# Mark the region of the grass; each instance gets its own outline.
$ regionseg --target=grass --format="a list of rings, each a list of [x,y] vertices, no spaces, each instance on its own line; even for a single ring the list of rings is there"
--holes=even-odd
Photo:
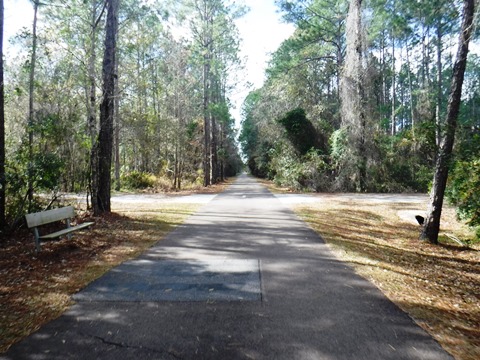
[[[398,215],[399,211],[413,210],[412,204],[404,203],[381,204],[364,201],[354,202],[337,200],[333,201],[322,201],[312,205],[296,207],[295,212],[315,229],[330,247],[338,258],[350,264],[358,273],[372,282],[389,298],[412,317],[422,327],[427,331],[449,352],[457,359],[466,360],[480,359],[480,280],[479,247],[478,243],[470,248],[462,247],[450,242],[447,236],[441,235],[441,245],[437,246],[418,240],[419,234],[419,226],[401,219]],[[446,208],[442,218],[443,232],[451,233],[462,239],[474,236],[469,230],[456,221],[454,209]]]
[[[401,213],[419,210],[419,215],[426,210],[427,204],[396,203],[382,204],[369,201],[366,194],[361,201],[345,200],[330,193],[314,204],[295,206],[294,211],[320,235],[339,259],[350,264],[356,272],[373,283],[393,302],[408,314],[458,360],[480,360],[480,242],[474,239],[474,234],[472,230],[457,220],[454,208],[445,205],[442,213],[442,226],[439,238],[440,245],[434,245],[419,240],[420,227],[414,223],[405,220]],[[291,189],[275,186],[271,181],[262,181],[274,193],[292,193]],[[468,247],[460,245],[450,239],[448,235],[453,235],[462,240]]]
[[[176,226],[182,223],[186,217],[199,208],[200,204],[178,204],[159,203],[147,205],[115,208],[116,212],[100,218],[94,218],[95,224],[90,230],[75,233],[72,240],[64,240],[45,243],[37,256],[34,251],[33,235],[26,231],[19,231],[9,238],[3,240],[0,250],[0,274],[2,281],[0,288],[0,353],[6,351],[11,345],[40,328],[44,324],[60,316],[72,303],[70,296],[78,291],[113,267],[129,259],[136,257],[161,239]]]
[[[219,193],[235,180],[231,178],[224,182],[205,188],[190,188],[184,191],[168,193],[166,199],[156,202],[113,205],[112,213],[105,216],[91,219],[86,213],[81,221],[94,220],[95,224],[88,230],[74,233],[72,240],[51,241],[42,245],[42,252],[35,254],[33,236],[28,230],[22,229],[10,235],[0,239],[0,276],[2,280],[0,284],[0,353],[7,351],[10,346],[38,329],[44,324],[58,317],[73,303],[70,296],[77,292],[112,268],[123,262],[136,257],[160,240],[199,208],[201,204],[174,203],[167,199],[181,195]],[[147,193],[156,191],[149,189]]]
[[[457,359],[472,360],[480,358],[480,286],[479,243],[466,248],[450,242],[446,236],[441,237],[442,245],[435,246],[418,240],[419,227],[403,220],[398,216],[399,212],[416,209],[407,203],[378,204],[367,201],[345,201],[334,197],[308,206],[299,206],[294,210],[321,235],[339,258],[351,264],[357,272],[374,283],[394,302],[411,316]],[[96,223],[91,230],[75,234],[72,240],[47,243],[39,255],[35,256],[32,235],[26,231],[16,233],[14,237],[2,240],[0,253],[0,352],[5,352],[11,345],[36,330],[42,325],[59,316],[72,304],[70,296],[121,262],[135,257],[158,241],[201,205],[194,204],[155,203],[118,206],[111,215],[94,219]],[[446,208],[442,220],[443,230],[465,240],[473,235],[455,220],[454,209]]]

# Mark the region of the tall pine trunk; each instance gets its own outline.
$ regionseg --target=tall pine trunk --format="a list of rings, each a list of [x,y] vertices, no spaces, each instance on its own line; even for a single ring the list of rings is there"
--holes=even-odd
[[[37,20],[39,1],[33,1],[34,10],[34,14],[32,34],[32,50],[30,62],[29,87],[29,103],[28,126],[28,147],[29,165],[27,179],[28,212],[32,212],[32,207],[34,191],[33,186],[33,145],[34,135],[33,131],[34,121],[34,88],[35,70],[36,60],[37,38]]]
[[[211,183],[215,185],[218,181],[219,176],[218,161],[218,125],[217,121],[218,113],[214,112],[211,117],[211,160],[212,171],[211,169],[212,176]],[[211,79],[212,88],[211,95],[213,104],[219,104],[220,101],[219,96],[219,83],[217,78],[212,73],[212,81]]]
[[[342,114],[342,127],[346,130],[348,138],[349,155],[346,156],[341,167],[341,176],[343,190],[349,190],[354,186],[356,191],[363,192],[367,190],[367,119],[366,108],[367,104],[366,87],[367,76],[364,64],[365,38],[363,29],[361,9],[362,5],[362,0],[351,0],[346,24],[347,40],[345,63],[342,74],[342,96],[341,100]]]
[[[414,152],[416,147],[415,130],[416,124],[415,115],[414,98],[413,85],[410,67],[410,60],[409,49],[407,45],[406,50],[406,58],[407,64],[408,78],[409,100],[410,111],[411,121],[412,136],[414,144]]]
[[[3,53],[4,12],[4,4],[3,0],[0,0],[0,231],[2,231],[6,226],[5,210],[6,200],[6,189],[5,166],[5,127],[4,104],[4,76]]]
[[[96,103],[96,77],[95,70],[96,56],[97,34],[98,24],[100,17],[97,18],[97,0],[92,0],[91,26],[90,45],[90,51],[88,63],[88,84],[87,99],[88,115],[87,126],[91,144],[90,161],[90,178],[88,186],[93,209],[98,208],[97,199],[93,190],[98,188],[98,177],[97,173],[98,165],[98,156],[97,152],[98,148],[97,143],[98,137]]]
[[[435,112],[436,125],[435,129],[436,133],[436,143],[437,147],[440,146],[441,140],[442,125],[441,122],[441,113],[443,96],[442,89],[442,28],[440,19],[436,29],[437,35],[437,45],[436,43],[437,51],[437,100]]]
[[[395,42],[395,38],[393,32],[393,28],[392,31],[392,80],[391,103],[391,135],[394,136],[396,135],[396,75]]]
[[[112,160],[113,138],[114,102],[115,83],[116,41],[118,26],[118,8],[119,0],[107,0],[107,15],[105,45],[105,49],[102,70],[103,85],[102,90],[102,101],[100,107],[100,128],[97,146],[98,146],[98,182],[97,187],[94,191],[97,203],[94,212],[97,215],[111,211],[110,197],[111,195],[111,170]]]
[[[114,160],[115,158],[114,166],[115,191],[120,191],[121,187],[120,176],[120,132],[121,122],[119,110],[120,106],[119,78],[118,76],[115,76],[114,95]],[[115,73],[118,74],[119,62],[118,55],[115,62]]]
[[[210,148],[211,131],[209,111],[209,96],[210,88],[209,84],[210,64],[210,60],[207,54],[206,56],[205,54],[203,68],[204,66],[204,84],[203,95],[204,137],[204,160],[203,158],[204,166],[204,187],[211,185],[211,146]]]
[[[426,239],[432,243],[437,244],[442,209],[450,162],[452,154],[458,115],[460,108],[462,88],[467,60],[469,42],[471,38],[475,8],[475,0],[464,0],[464,5],[462,27],[459,39],[458,49],[452,75],[451,86],[443,135],[438,152],[436,160],[436,165],[427,217],[421,235],[421,239]]]

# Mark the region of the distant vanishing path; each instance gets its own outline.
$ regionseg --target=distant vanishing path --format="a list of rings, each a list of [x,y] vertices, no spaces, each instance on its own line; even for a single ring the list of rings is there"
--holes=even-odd
[[[48,324],[12,348],[1,359],[286,359],[364,359],[368,360],[419,359],[435,360],[452,359],[433,339],[367,281],[355,274],[351,268],[335,259],[321,239],[263,186],[244,174],[223,193],[217,196],[145,254],[114,269],[75,296],[76,304],[60,318]]]

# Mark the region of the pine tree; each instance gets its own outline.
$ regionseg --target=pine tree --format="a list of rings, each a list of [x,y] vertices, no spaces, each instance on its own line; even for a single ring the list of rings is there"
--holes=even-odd
[[[94,207],[94,212],[97,216],[102,213],[111,211],[110,196],[111,198],[111,173],[113,142],[114,95],[115,85],[115,77],[116,49],[118,26],[118,12],[119,0],[107,0],[107,16],[105,46],[102,74],[103,79],[102,100],[100,107],[100,130],[98,140],[98,169],[97,174],[98,178],[97,189],[93,189],[97,202]]]
[[[452,75],[450,93],[445,124],[445,130],[439,148],[437,156],[435,171],[427,216],[421,235],[421,239],[426,239],[432,243],[437,244],[440,227],[440,222],[447,180],[457,124],[457,120],[460,108],[462,89],[467,61],[468,50],[469,44],[473,30],[473,22],[475,11],[475,0],[464,0],[464,5],[462,25],[458,43],[458,49]]]
[[[346,30],[347,36],[347,43],[345,63],[342,75],[341,91],[342,107],[342,128],[344,128],[347,134],[349,152],[349,156],[344,157],[344,162],[341,166],[341,177],[344,184],[342,187],[349,186],[348,183],[352,183],[356,191],[366,191],[367,163],[367,150],[366,146],[367,138],[367,109],[366,84],[367,78],[365,64],[365,36],[362,21],[362,0],[351,0],[347,20]]]
[[[4,100],[4,75],[3,52],[4,14],[4,4],[3,0],[0,0],[0,232],[4,229],[6,225],[5,211],[6,199],[6,190],[5,167],[5,123]]]

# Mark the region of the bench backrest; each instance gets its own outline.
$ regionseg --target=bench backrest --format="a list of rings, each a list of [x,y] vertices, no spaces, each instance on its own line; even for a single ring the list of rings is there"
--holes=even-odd
[[[34,213],[25,215],[26,220],[28,228],[35,227],[69,218],[73,218],[75,215],[75,211],[73,206],[63,207],[42,212]]]

